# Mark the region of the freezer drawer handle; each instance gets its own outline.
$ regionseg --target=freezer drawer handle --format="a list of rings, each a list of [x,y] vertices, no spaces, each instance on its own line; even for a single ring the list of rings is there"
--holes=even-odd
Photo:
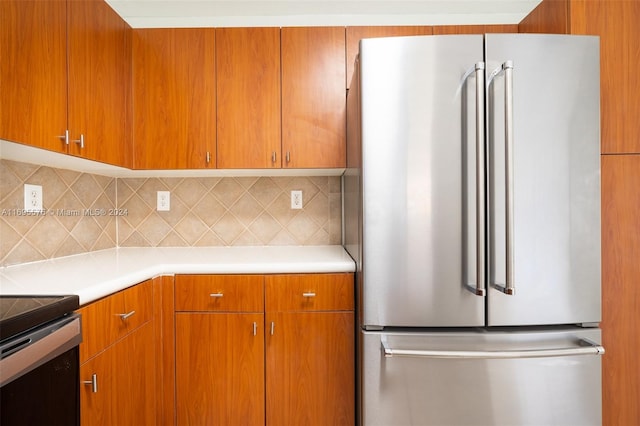
[[[445,358],[470,359],[490,359],[523,358],[556,357],[580,355],[603,355],[605,351],[604,347],[586,339],[582,339],[578,342],[580,346],[569,348],[534,350],[500,351],[460,351],[438,350],[425,350],[395,349],[391,348],[383,336],[381,340],[384,356],[388,358],[393,357]]]

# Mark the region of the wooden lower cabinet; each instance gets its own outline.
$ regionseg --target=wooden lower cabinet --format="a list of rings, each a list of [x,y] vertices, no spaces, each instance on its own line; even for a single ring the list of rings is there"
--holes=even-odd
[[[176,338],[176,396],[177,424],[248,425],[350,425],[355,424],[355,373],[353,289],[353,273],[341,274],[227,275],[178,275],[175,282],[176,306],[175,332]]]
[[[236,425],[259,425],[264,423],[264,315],[260,313],[203,313],[181,312],[176,314],[176,370],[177,424]]]
[[[81,424],[85,426],[90,425],[156,425],[155,389],[155,355],[153,343],[153,324],[149,322],[133,332],[81,366],[80,373]],[[91,383],[92,379],[96,382],[95,390]]]
[[[267,334],[266,355],[266,424],[270,426],[285,425],[354,425],[354,316],[353,312],[278,312],[267,315],[268,328],[274,323],[273,334]]]
[[[156,385],[156,369],[155,332],[152,311],[152,293],[151,280],[142,283],[82,307],[79,311],[82,317],[83,341],[80,346],[80,389],[81,425],[116,425],[123,426],[152,425],[157,424]]]

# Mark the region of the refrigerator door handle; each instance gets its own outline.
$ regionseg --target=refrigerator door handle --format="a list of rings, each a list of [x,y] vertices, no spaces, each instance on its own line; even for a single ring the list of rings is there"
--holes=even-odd
[[[587,339],[578,339],[578,346],[570,348],[544,349],[504,351],[467,351],[445,350],[425,350],[403,349],[395,349],[390,347],[385,336],[381,337],[382,352],[386,358],[397,357],[438,358],[459,359],[511,359],[528,358],[557,357],[581,355],[603,355],[605,351],[604,347],[593,342]]]
[[[492,286],[507,295],[515,295],[514,262],[514,232],[513,219],[514,215],[513,178],[513,146],[514,142],[513,131],[513,61],[507,60],[498,68],[491,73],[487,83],[487,88],[495,77],[504,71],[505,117],[505,244],[506,254],[505,252],[506,274],[505,285],[492,284]]]
[[[476,277],[476,281],[475,294],[479,296],[485,296],[486,292],[485,271],[485,186],[484,178],[485,162],[485,112],[484,108],[485,102],[485,62],[479,62],[475,64],[476,84],[476,188]]]

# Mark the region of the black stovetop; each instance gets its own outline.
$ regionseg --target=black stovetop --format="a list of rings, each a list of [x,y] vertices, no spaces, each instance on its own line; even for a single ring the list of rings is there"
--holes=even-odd
[[[75,295],[52,296],[46,295],[0,295],[0,342],[23,332],[61,317],[75,310],[79,307],[79,297]]]

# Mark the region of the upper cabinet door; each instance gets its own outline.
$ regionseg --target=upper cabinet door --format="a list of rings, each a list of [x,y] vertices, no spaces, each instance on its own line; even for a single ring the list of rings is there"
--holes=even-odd
[[[218,140],[217,145],[218,154],[217,163],[218,168],[281,168],[281,103],[280,28],[222,28],[216,30],[216,63],[218,104],[217,121]]]
[[[2,98],[0,105],[0,138],[60,152],[66,152],[65,139],[57,137],[64,134],[67,127],[67,106],[66,3],[61,1],[41,1],[1,0],[0,5],[0,88]]]
[[[134,119],[134,169],[186,169],[215,167],[216,126],[215,47],[215,30],[211,28],[183,29],[142,29],[134,31],[133,40]]]
[[[132,153],[131,142],[131,28],[102,0],[68,2],[68,17],[69,103],[68,107],[69,117],[68,126],[70,133],[69,153],[112,164],[130,166]]]
[[[346,166],[346,98],[345,75],[345,27],[301,27],[299,28],[283,28],[281,33],[282,41],[282,145],[283,167],[292,168],[340,168]]]

